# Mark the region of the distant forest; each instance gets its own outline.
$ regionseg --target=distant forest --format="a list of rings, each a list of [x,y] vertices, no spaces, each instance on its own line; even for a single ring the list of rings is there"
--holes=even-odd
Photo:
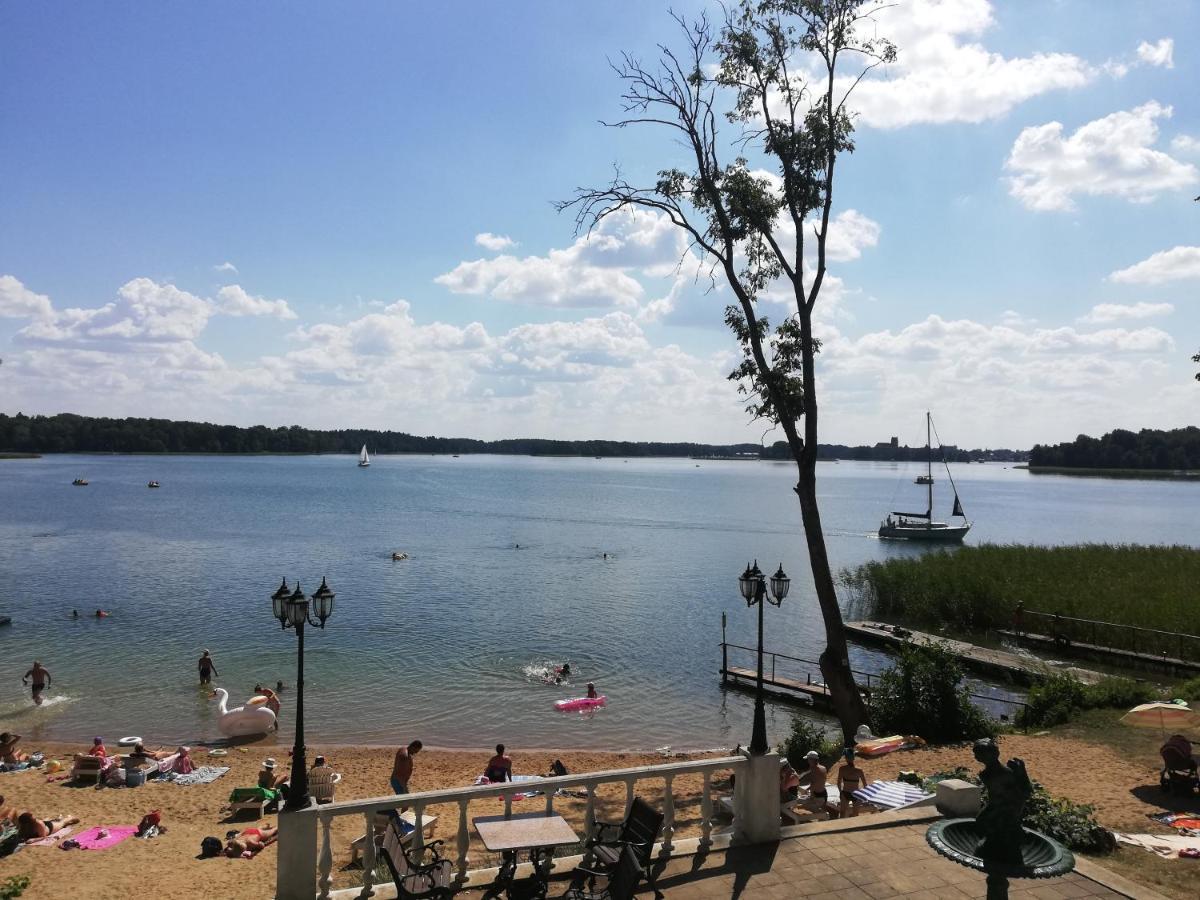
[[[1030,455],[1030,467],[1046,466],[1075,468],[1135,469],[1140,470],[1200,470],[1200,428],[1191,426],[1168,431],[1144,429],[1137,433],[1121,429],[1115,430],[1098,439],[1081,434],[1072,442],[1053,445],[1034,445]]]
[[[404,432],[357,429],[318,431],[295,426],[272,428],[257,426],[245,428],[229,425],[142,418],[111,419],[65,414],[31,417],[19,413],[13,417],[0,413],[0,452],[35,453],[94,452],[137,453],[356,453],[364,443],[371,453],[478,453],[561,456],[751,458],[790,459],[786,443],[781,441],[766,449],[756,444],[715,445],[685,442],[563,441],[530,438],[493,441],[413,435]],[[896,447],[885,443],[870,447],[818,445],[821,459],[924,460],[925,448]],[[1021,451],[948,449],[949,460],[1023,460],[1027,454]]]

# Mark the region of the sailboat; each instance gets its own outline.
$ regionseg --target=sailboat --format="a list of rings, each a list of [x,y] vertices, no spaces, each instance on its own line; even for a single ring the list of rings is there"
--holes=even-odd
[[[361,448],[359,456],[358,467],[368,467],[370,464],[370,460],[365,443]]]
[[[927,472],[916,479],[916,483],[927,486],[927,510],[922,513],[892,511],[880,525],[878,536],[882,538],[944,543],[961,542],[971,527],[971,523],[966,518],[943,451],[942,461],[946,468],[947,477],[954,492],[954,501],[951,515],[962,519],[962,525],[949,524],[933,521],[933,500],[932,449],[931,435],[933,430],[931,416],[927,411]]]

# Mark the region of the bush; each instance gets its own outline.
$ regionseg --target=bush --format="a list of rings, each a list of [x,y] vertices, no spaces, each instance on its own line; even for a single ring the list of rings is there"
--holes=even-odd
[[[4,882],[0,883],[0,900],[13,900],[21,895],[26,888],[30,885],[31,881],[30,877],[25,875],[8,877]]]
[[[815,749],[820,756],[822,764],[828,766],[840,756],[842,749],[840,740],[830,737],[821,724],[813,720],[798,715],[793,717],[791,733],[777,748],[779,753],[787,758],[789,762],[798,773],[807,769],[806,753]]]
[[[1036,780],[1033,784],[1033,794],[1026,807],[1023,819],[1024,825],[1056,839],[1073,851],[1109,854],[1115,847],[1115,837],[1095,820],[1092,805],[1078,804],[1064,798],[1054,798]]]
[[[1048,727],[1065,723],[1083,710],[1098,708],[1128,708],[1152,699],[1155,695],[1154,689],[1147,684],[1125,678],[1105,677],[1094,685],[1084,685],[1068,675],[1054,673],[1046,676],[1031,687],[1027,697],[1028,706],[1018,711],[1015,721],[1018,727]]]
[[[1197,677],[1178,685],[1174,689],[1174,695],[1183,699],[1200,701],[1200,677]]]
[[[996,723],[970,701],[964,681],[964,671],[956,655],[942,644],[904,646],[896,665],[882,673],[871,694],[870,703],[873,725],[879,734],[918,733],[929,743],[949,743],[996,735]]]

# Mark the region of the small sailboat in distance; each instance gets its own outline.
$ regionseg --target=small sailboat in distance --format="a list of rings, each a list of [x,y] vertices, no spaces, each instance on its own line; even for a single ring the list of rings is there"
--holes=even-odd
[[[360,451],[358,463],[358,467],[367,467],[371,464],[366,445],[364,443]]]
[[[971,527],[971,523],[966,518],[943,451],[943,464],[954,495],[952,516],[963,519],[961,526],[933,521],[933,490],[931,434],[932,430],[931,415],[927,411],[927,471],[916,479],[916,483],[927,487],[927,508],[925,512],[906,512],[892,511],[879,527],[878,536],[882,538],[929,542],[961,542]]]

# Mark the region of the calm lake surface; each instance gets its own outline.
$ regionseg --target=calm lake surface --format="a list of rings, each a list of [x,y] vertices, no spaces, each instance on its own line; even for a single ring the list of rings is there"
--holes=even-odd
[[[730,641],[753,645],[755,618],[739,597],[736,579],[750,558],[771,572],[781,561],[794,582],[783,608],[768,608],[767,648],[815,660],[821,646],[821,629],[804,552],[791,466],[784,463],[505,457],[379,457],[360,470],[352,457],[55,456],[0,462],[0,613],[14,620],[0,631],[0,727],[37,739],[136,735],[167,743],[218,738],[215,706],[195,684],[200,649],[211,649],[233,706],[247,698],[256,682],[294,682],[296,639],[271,617],[269,598],[284,574],[311,593],[325,575],[338,596],[328,628],[306,632],[308,744],[405,742],[418,737],[430,745],[597,748],[728,747],[750,737],[750,696],[720,689],[720,617],[727,612]],[[1048,477],[991,464],[951,467],[973,527],[967,541],[1193,543],[1200,483]],[[920,550],[875,538],[879,520],[890,509],[923,508],[918,464],[821,463],[818,473],[829,550],[836,567]],[[592,716],[556,713],[553,700],[581,694],[593,679],[610,704]],[[19,678],[37,657],[55,679],[46,705],[35,710]],[[572,686],[546,686],[522,671],[532,664],[566,660],[576,672]],[[771,704],[767,723],[772,741],[785,734],[793,707]],[[878,671],[887,658],[861,647],[852,651],[855,668]],[[281,739],[290,739],[293,690],[285,693]],[[945,519],[952,497],[942,492],[937,507]],[[90,478],[90,487],[70,486],[76,476]],[[90,617],[98,607],[112,612],[105,620]],[[408,552],[408,561],[392,562],[392,551]]]

